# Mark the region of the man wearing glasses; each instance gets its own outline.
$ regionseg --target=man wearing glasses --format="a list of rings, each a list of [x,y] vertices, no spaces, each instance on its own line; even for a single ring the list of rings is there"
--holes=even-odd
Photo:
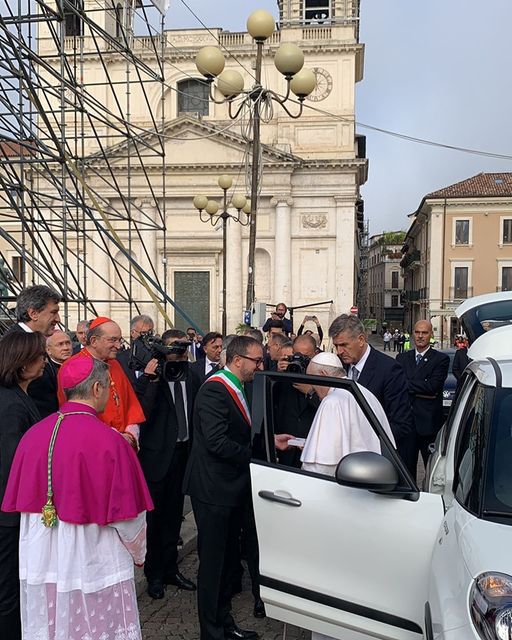
[[[87,335],[85,348],[73,356],[70,360],[86,357],[93,358],[106,362],[109,366],[110,384],[109,398],[104,411],[98,415],[99,419],[122,433],[136,451],[138,447],[139,425],[145,421],[143,410],[121,365],[116,358],[122,342],[121,329],[117,323],[106,317],[97,317],[91,323]],[[63,404],[65,400],[64,390],[61,383],[59,371],[58,380],[58,392],[59,404]]]
[[[231,591],[234,553],[238,545],[243,507],[251,500],[249,465],[251,457],[251,416],[243,384],[252,381],[257,370],[262,370],[263,354],[262,344],[249,336],[235,336],[226,349],[226,367],[209,377],[198,392],[194,409],[192,450],[184,478],[184,492],[190,495],[198,530],[198,549],[199,563],[197,593],[201,640],[247,639],[257,637],[257,632],[239,629],[231,614]]]

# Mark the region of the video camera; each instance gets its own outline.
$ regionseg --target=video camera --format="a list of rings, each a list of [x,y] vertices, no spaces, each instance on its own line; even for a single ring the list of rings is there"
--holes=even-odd
[[[286,369],[287,372],[292,373],[305,374],[308,366],[310,362],[310,358],[300,353],[296,353],[287,357],[288,363],[289,363]]]
[[[173,355],[180,356],[185,354],[190,344],[189,340],[178,340],[169,345],[165,345],[162,340],[151,332],[147,332],[140,335],[133,343],[131,349],[131,355],[129,363],[130,368],[139,371],[143,371],[150,360],[154,358],[158,360],[158,365],[154,374],[169,382],[179,382],[187,379],[188,369],[188,361],[171,361],[167,360],[167,355]]]

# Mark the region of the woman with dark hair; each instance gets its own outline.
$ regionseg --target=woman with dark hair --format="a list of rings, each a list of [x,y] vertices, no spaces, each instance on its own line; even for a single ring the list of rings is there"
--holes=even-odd
[[[0,343],[0,504],[3,498],[14,454],[23,434],[40,419],[37,407],[27,393],[28,384],[42,375],[46,360],[45,339],[41,333],[11,332],[3,337]],[[0,512],[0,598],[0,629],[5,640],[21,640],[21,627],[19,605],[19,576],[18,572],[19,514]]]

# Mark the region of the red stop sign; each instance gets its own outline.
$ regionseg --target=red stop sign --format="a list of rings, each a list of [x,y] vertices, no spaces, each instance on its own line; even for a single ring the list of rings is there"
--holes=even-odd
[[[353,315],[357,315],[358,313],[358,307],[356,306],[352,306],[350,309],[350,313]]]

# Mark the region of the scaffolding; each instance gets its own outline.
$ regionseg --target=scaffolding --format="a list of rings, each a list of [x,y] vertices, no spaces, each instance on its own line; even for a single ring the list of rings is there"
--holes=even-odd
[[[172,305],[192,326],[196,326],[167,294],[165,259],[158,265],[148,247],[157,242],[162,255],[166,256],[166,218],[165,95],[166,89],[164,16],[155,3],[145,0],[0,0],[0,259],[0,315],[6,320],[9,316],[8,308],[22,287],[40,282],[52,286],[63,296],[63,324],[69,327],[71,317],[78,320],[101,314],[104,305],[128,307],[130,317],[143,312],[146,304],[156,308],[169,327],[168,305]],[[132,101],[144,100],[145,123],[131,120]],[[94,59],[100,71],[97,80],[83,77],[87,61]],[[124,79],[110,75],[111,64],[124,64]],[[136,261],[132,249],[134,243],[142,247],[143,255]],[[147,92],[160,92],[157,110]],[[108,275],[112,264],[116,274],[112,282]],[[139,193],[150,194],[142,202]],[[98,264],[108,265],[107,269],[98,268]]]

